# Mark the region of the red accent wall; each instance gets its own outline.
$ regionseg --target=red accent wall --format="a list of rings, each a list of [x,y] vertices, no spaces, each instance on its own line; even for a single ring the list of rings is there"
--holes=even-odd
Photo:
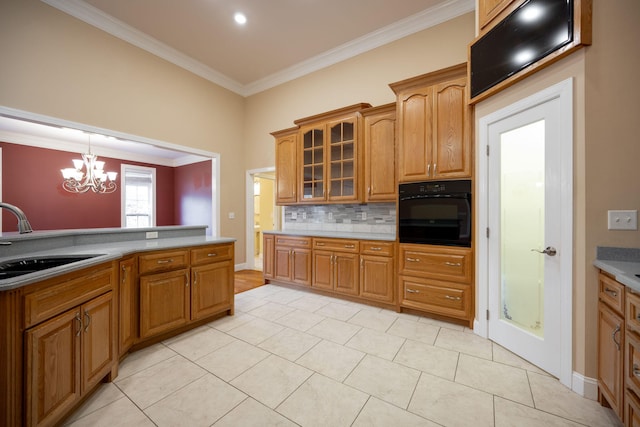
[[[69,193],[62,188],[62,176],[60,170],[72,166],[72,159],[80,157],[80,153],[75,153],[0,142],[2,150],[2,201],[16,205],[24,211],[34,230],[43,230],[121,227],[120,165],[124,163],[156,168],[157,190],[157,203],[156,210],[158,226],[178,224],[174,216],[174,168],[144,163],[124,161],[100,156],[106,163],[105,170],[118,172],[118,189],[112,194],[97,194],[90,191],[83,194]],[[2,220],[2,231],[17,231],[17,221],[14,215],[3,209]]]
[[[212,163],[210,160],[175,168],[175,192],[174,215],[175,219],[179,224],[186,225],[207,225],[207,235],[211,235],[212,227]]]

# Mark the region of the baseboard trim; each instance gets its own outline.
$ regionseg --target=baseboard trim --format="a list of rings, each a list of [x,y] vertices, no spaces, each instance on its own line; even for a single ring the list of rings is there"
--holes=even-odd
[[[593,400],[597,400],[597,394],[598,390],[597,379],[586,377],[581,374],[574,371],[573,373],[572,386],[572,390],[576,393],[586,398]]]
[[[242,263],[240,264],[235,264],[234,269],[234,271],[237,271],[247,269],[247,263]]]

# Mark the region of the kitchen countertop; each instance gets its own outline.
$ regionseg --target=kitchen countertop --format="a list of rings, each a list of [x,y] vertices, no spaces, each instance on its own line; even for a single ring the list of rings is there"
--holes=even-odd
[[[102,229],[92,232],[88,230],[78,230],[78,235],[72,230],[34,233],[29,235],[11,235],[3,234],[0,238],[0,245],[4,242],[11,242],[11,245],[4,245],[0,263],[25,258],[76,255],[98,255],[92,258],[16,277],[0,280],[0,292],[13,289],[73,271],[110,261],[116,260],[133,253],[203,245],[236,242],[234,238],[214,237],[204,235],[205,228],[199,227],[156,227],[135,231],[139,234],[133,234],[130,230],[110,229],[106,231]],[[13,252],[9,251],[12,245],[21,243],[29,241],[31,250],[18,249]],[[139,233],[155,232],[159,232],[159,238],[140,238]],[[69,238],[84,238],[88,243],[80,244],[76,241],[69,241]],[[117,241],[118,235],[124,240]],[[35,247],[41,248],[35,251]]]
[[[640,249],[630,248],[620,248],[598,247],[597,252],[597,257],[593,264],[596,267],[612,275],[619,282],[637,292],[640,292],[640,277],[635,276],[640,273]]]
[[[395,241],[397,236],[390,234],[359,232],[325,231],[327,230],[263,230],[263,234],[288,235],[294,236],[309,237],[338,238],[348,239],[369,240]]]

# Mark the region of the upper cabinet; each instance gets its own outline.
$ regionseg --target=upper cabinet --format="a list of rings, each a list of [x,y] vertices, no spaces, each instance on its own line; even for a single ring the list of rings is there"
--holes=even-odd
[[[478,26],[481,32],[488,30],[489,28],[485,29],[490,22],[511,4],[516,2],[516,0],[478,0],[477,4],[478,10],[477,9],[478,19]]]
[[[364,164],[364,202],[395,202],[397,195],[397,183],[395,161],[395,153],[396,143],[395,139],[396,103],[370,108],[363,111],[363,132],[365,159]]]
[[[471,126],[472,114],[468,102],[467,65],[463,63],[455,66],[395,83],[390,85],[397,97],[397,174],[399,182],[405,182],[455,178],[470,178],[472,173]]]
[[[275,154],[276,164],[276,203],[280,205],[285,204],[291,204],[297,202],[297,172],[298,128],[296,127],[272,133],[275,138],[275,144],[276,150]]]
[[[286,205],[301,203],[340,203],[359,202],[363,201],[362,180],[363,157],[362,140],[362,110],[369,108],[370,104],[356,104],[351,106],[295,121],[298,127],[272,133],[276,140],[276,178],[277,204]]]

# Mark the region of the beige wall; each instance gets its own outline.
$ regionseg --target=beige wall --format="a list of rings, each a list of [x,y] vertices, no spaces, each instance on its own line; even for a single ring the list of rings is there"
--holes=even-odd
[[[247,118],[245,138],[247,150],[247,169],[256,169],[275,165],[273,139],[269,132],[292,127],[294,120],[353,104],[365,102],[375,106],[395,101],[395,96],[388,84],[466,61],[467,46],[474,36],[474,14],[470,13],[439,25],[415,34],[303,77],[247,98],[246,110]]]
[[[0,105],[72,121],[219,153],[221,157],[221,235],[237,238],[236,253],[239,263],[245,259],[244,184],[244,148],[241,131],[245,118],[243,98],[53,8],[38,0],[2,0],[0,7]],[[234,221],[226,218],[229,211],[237,213]]]
[[[607,231],[606,210],[611,209],[640,209],[640,169],[637,164],[640,159],[640,121],[637,101],[640,97],[640,90],[635,83],[635,74],[640,66],[640,56],[637,45],[640,35],[637,20],[640,15],[640,3],[635,0],[619,0],[608,2],[595,0],[593,15],[593,44],[476,106],[476,125],[479,118],[569,77],[574,77],[574,348],[574,371],[594,379],[597,374],[597,271],[592,264],[598,246],[640,247],[640,231]]]

